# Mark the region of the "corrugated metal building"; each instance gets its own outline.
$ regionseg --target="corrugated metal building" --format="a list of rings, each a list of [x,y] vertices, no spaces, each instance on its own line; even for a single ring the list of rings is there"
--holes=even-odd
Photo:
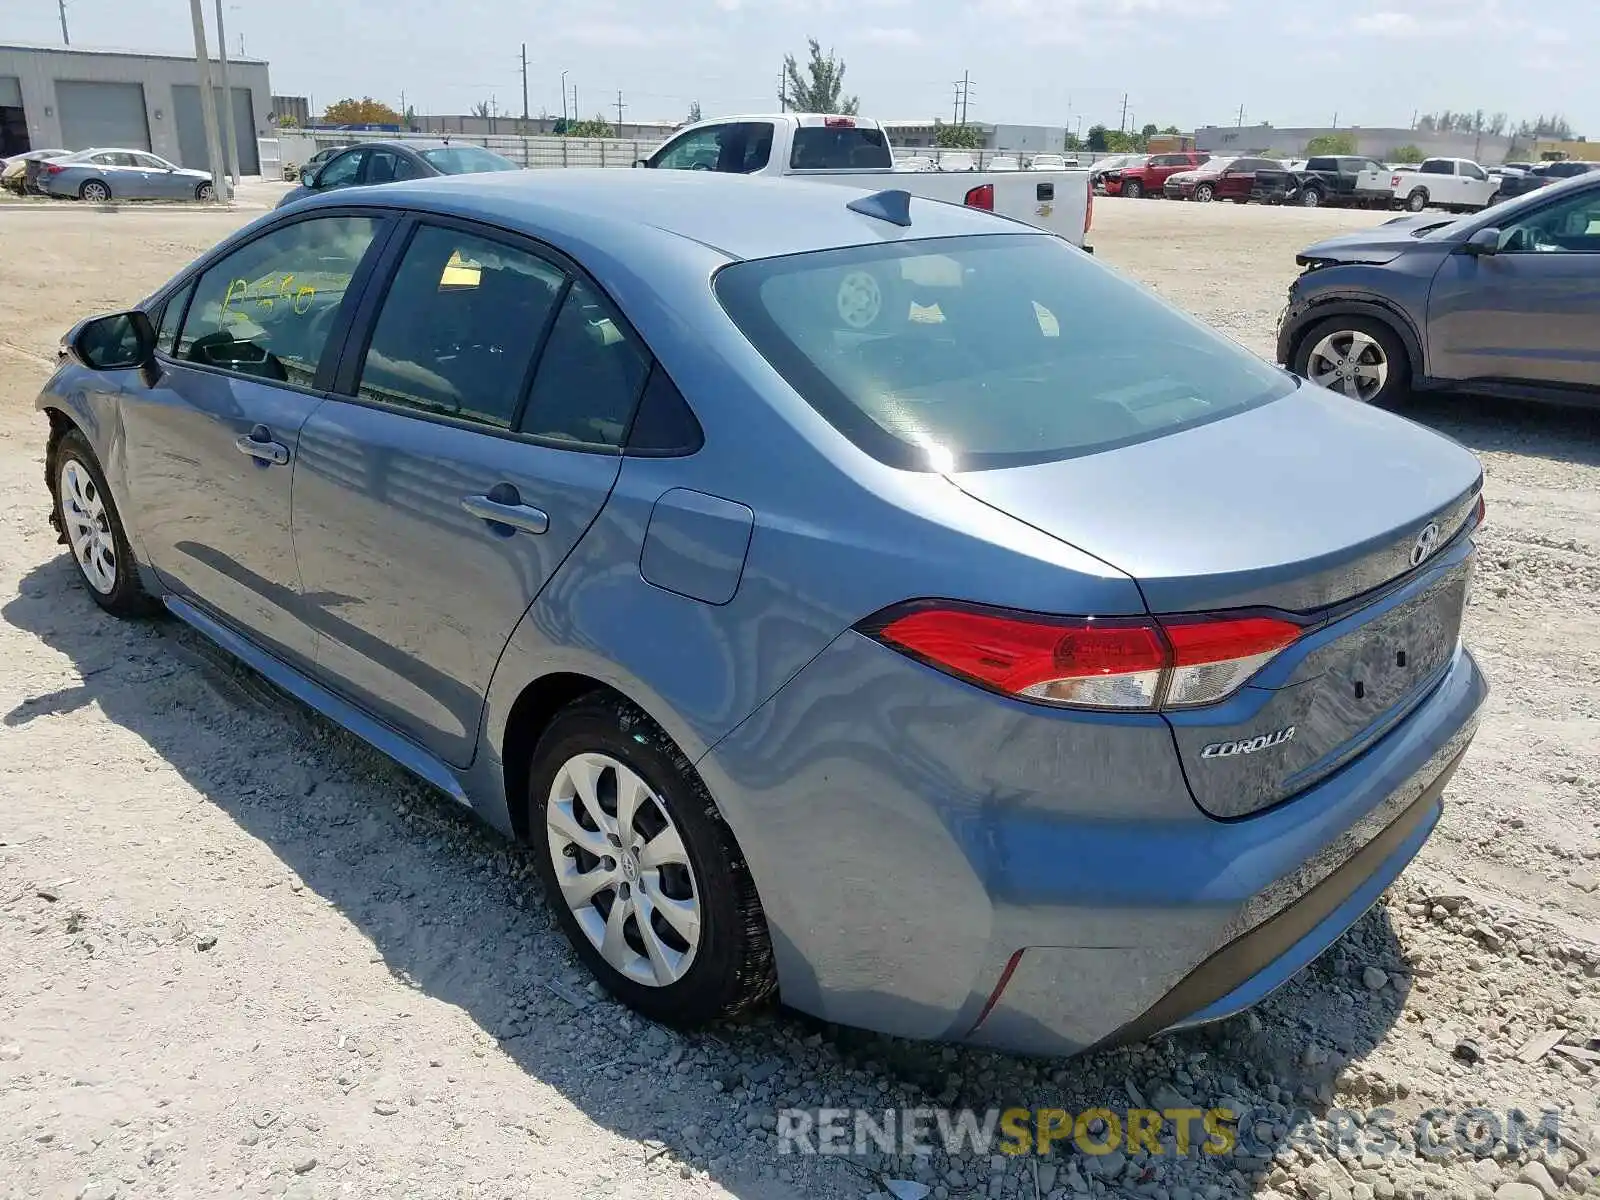
[[[149,150],[183,166],[206,170],[208,163],[195,59],[175,55],[0,43],[0,156],[33,148],[83,149],[94,145]],[[257,137],[270,133],[271,97],[267,63],[259,59],[228,61],[241,173],[259,174]],[[211,71],[220,114],[224,112],[217,65]]]

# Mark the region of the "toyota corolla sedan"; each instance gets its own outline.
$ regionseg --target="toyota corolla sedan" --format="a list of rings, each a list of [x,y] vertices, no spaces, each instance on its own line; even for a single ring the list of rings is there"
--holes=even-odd
[[[1460,446],[1382,410],[1352,404],[1256,358],[1059,239],[988,214],[908,196],[703,173],[563,171],[438,179],[343,191],[264,216],[183,270],[135,310],[81,322],[41,398],[53,519],[89,598],[114,617],[169,612],[532,850],[551,906],[581,957],[612,993],[650,1018],[690,1026],[781,998],[816,1016],[899,1035],[1060,1054],[1224,1017],[1255,1003],[1332,944],[1411,861],[1441,815],[1441,794],[1472,738],[1486,683],[1458,638],[1482,509],[1480,464]]]

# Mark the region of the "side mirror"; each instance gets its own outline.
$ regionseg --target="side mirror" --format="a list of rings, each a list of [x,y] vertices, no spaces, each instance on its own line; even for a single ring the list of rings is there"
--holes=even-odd
[[[156,332],[148,316],[140,310],[87,319],[75,329],[69,340],[70,351],[84,366],[97,371],[120,370],[146,367],[153,364],[156,341]]]
[[[1498,228],[1485,228],[1477,231],[1461,248],[1464,253],[1473,256],[1492,256],[1499,252],[1502,234]]]
[[[647,168],[650,166],[650,162],[648,158],[636,158],[632,165],[635,168]]]

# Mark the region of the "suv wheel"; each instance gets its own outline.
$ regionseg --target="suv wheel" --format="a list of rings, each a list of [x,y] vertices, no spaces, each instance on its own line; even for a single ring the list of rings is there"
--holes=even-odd
[[[1404,345],[1390,327],[1378,319],[1359,316],[1340,316],[1320,322],[1303,334],[1291,359],[1291,370],[1314,383],[1362,403],[1382,403],[1393,399],[1404,390],[1410,372]]]
[[[1122,194],[1127,197],[1132,198],[1139,198],[1143,196],[1144,192],[1142,184],[1137,180],[1126,180],[1123,185]]]
[[[580,957],[611,994],[646,1017],[669,1025],[692,1026],[737,1014],[768,999],[776,990],[771,943],[760,903],[742,855],[695,770],[668,736],[637,708],[618,697],[582,698],[556,716],[534,749],[527,802],[534,853],[550,904]]]
[[[1203,203],[1210,203],[1214,198],[1214,190],[1211,184],[1202,184],[1196,186],[1193,194],[1193,198],[1196,202]]]

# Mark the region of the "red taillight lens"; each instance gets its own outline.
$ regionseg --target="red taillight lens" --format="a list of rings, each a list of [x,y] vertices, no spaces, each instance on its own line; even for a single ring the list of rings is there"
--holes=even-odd
[[[856,124],[854,120],[848,117],[835,116],[825,118],[824,123],[825,127],[832,128],[855,128]]]
[[[983,184],[972,188],[966,192],[964,203],[968,206],[992,212],[994,208],[994,184]]]
[[[1087,199],[1085,217],[1083,229],[1084,234],[1087,235],[1091,229],[1094,209],[1094,190],[1091,185],[1087,191]]]
[[[1477,498],[1475,509],[1475,525],[1480,525],[1486,520],[1486,501],[1484,496],[1481,491]]]
[[[1212,703],[1232,693],[1276,654],[1300,636],[1300,626],[1272,617],[1060,618],[936,602],[915,602],[895,608],[862,625],[863,632],[936,668],[979,685],[1021,699],[1066,706],[1103,709],[1151,709]]]
[[[46,164],[44,170],[49,174],[53,175],[61,173],[65,169],[63,166],[55,164]]]

